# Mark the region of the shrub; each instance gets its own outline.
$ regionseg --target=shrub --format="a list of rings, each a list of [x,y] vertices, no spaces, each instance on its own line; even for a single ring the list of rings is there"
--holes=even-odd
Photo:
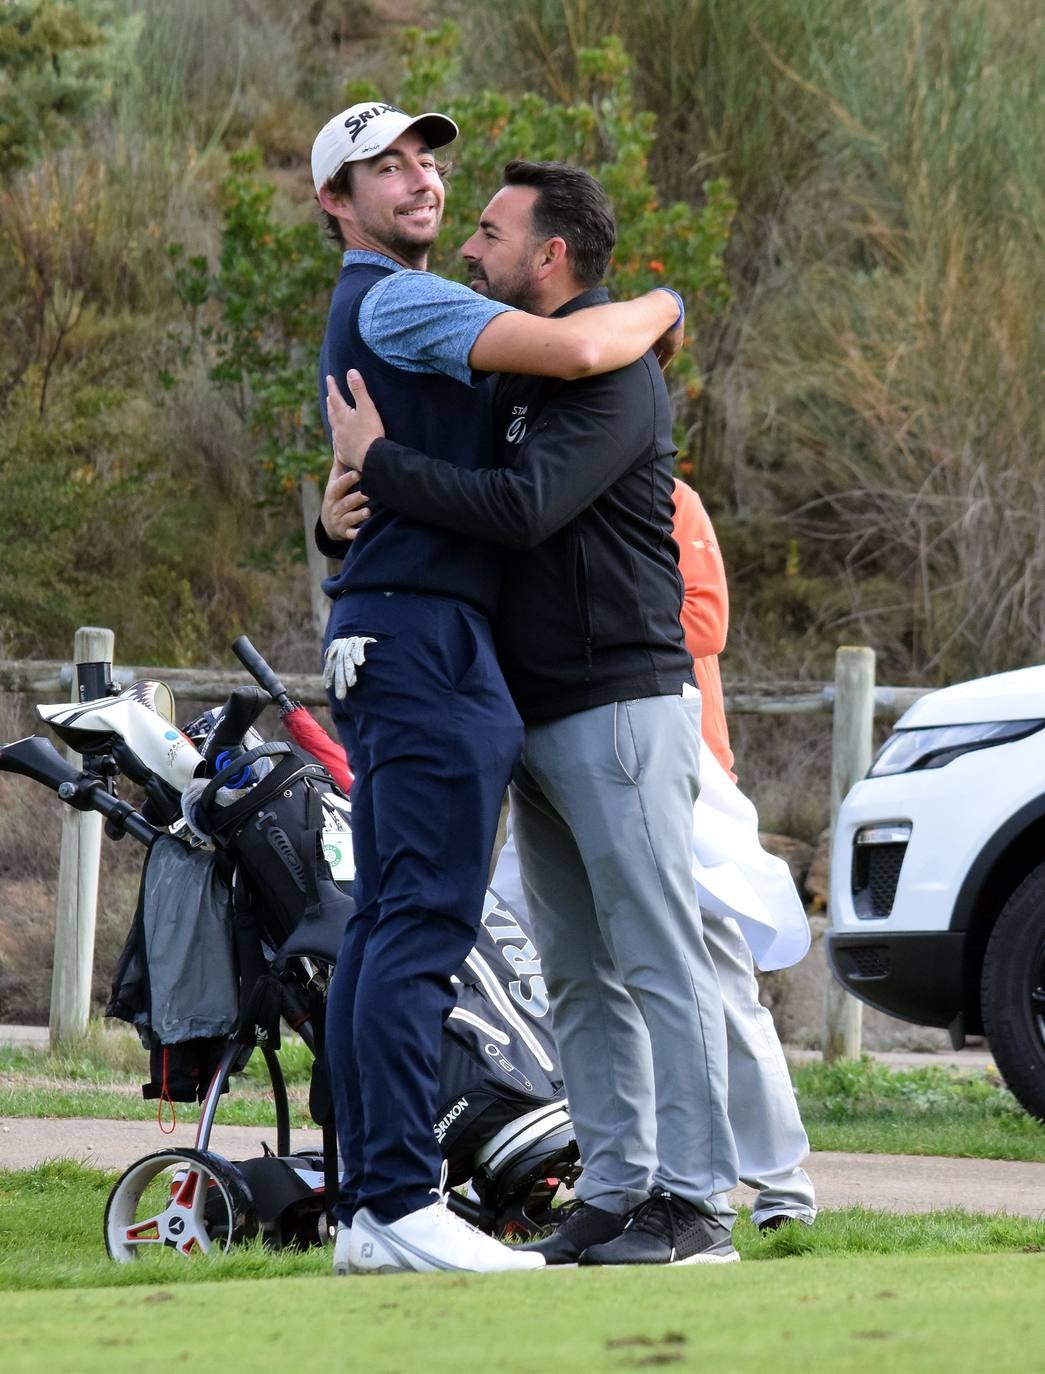
[[[73,5],[46,0],[9,0],[0,11],[0,175],[27,165],[45,148],[70,136],[79,117],[103,96],[103,76],[92,56],[103,41],[103,33]]]

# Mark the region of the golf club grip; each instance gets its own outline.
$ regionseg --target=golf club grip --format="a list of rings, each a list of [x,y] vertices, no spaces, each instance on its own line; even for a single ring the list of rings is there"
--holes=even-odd
[[[282,708],[288,697],[287,689],[265,659],[255,648],[247,636],[241,635],[232,644],[232,651],[241,663],[260,685]]]
[[[247,733],[270,703],[268,692],[264,688],[254,685],[242,685],[234,689],[217,715],[213,728],[203,744],[200,751],[209,764],[213,764],[225,750],[243,752],[243,743]]]

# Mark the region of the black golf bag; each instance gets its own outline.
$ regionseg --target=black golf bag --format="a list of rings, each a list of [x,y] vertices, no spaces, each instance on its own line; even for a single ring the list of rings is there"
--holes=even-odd
[[[334,877],[330,860],[351,846],[350,804],[321,765],[291,744],[261,744],[236,757],[200,790],[190,813],[196,829],[211,836],[216,850],[206,856],[173,838],[154,846],[143,874],[141,899],[106,1013],[134,1022],[152,1051],[152,1082],[143,1086],[145,1096],[204,1102],[195,1163],[185,1158],[186,1177],[202,1169],[221,1217],[244,1213],[225,1196],[245,1198],[255,1227],[210,1222],[207,1234],[229,1244],[259,1230],[275,1245],[313,1240],[323,1231],[324,1197],[336,1183],[338,1168],[323,1043],[325,993],[346,925],[354,910],[349,883]],[[577,1152],[547,1020],[547,997],[532,934],[525,923],[489,891],[476,945],[454,977],[458,1000],[444,1028],[440,1104],[433,1125],[453,1186],[471,1182],[468,1198],[450,1195],[455,1210],[485,1228],[531,1233],[546,1221],[557,1180],[573,1178]],[[276,1153],[237,1165],[207,1154],[207,1141],[218,1097],[259,1044],[272,1074],[278,1124]],[[301,1033],[315,1053],[309,1109],[324,1131],[324,1155],[291,1156],[285,1092],[276,1056],[282,1020]],[[129,1257],[139,1219],[126,1220],[116,1187],[107,1217],[107,1245],[117,1258]],[[207,896],[194,923],[184,892],[191,875]],[[195,1004],[201,986],[214,995],[204,1018]],[[182,854],[186,881],[153,870],[176,866]],[[214,915],[223,889],[227,896],[228,922]],[[170,913],[177,892],[182,894],[174,920]],[[177,930],[165,943],[156,932]],[[168,968],[152,956],[163,949]],[[176,1178],[172,1193],[187,1185]]]

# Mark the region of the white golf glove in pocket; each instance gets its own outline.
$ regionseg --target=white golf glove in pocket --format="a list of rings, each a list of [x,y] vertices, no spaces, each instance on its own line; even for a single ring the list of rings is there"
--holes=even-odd
[[[337,699],[344,700],[349,689],[356,683],[359,669],[364,664],[366,646],[375,642],[374,637],[352,636],[333,640],[327,649],[324,660],[323,685],[328,691],[332,688]]]

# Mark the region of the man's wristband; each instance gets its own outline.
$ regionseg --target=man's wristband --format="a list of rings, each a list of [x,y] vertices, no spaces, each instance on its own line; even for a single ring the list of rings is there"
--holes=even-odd
[[[682,296],[672,288],[665,286],[659,286],[655,288],[666,292],[674,298],[677,303],[679,310],[678,316],[672,328],[676,328],[684,320],[685,312],[685,306]]]

